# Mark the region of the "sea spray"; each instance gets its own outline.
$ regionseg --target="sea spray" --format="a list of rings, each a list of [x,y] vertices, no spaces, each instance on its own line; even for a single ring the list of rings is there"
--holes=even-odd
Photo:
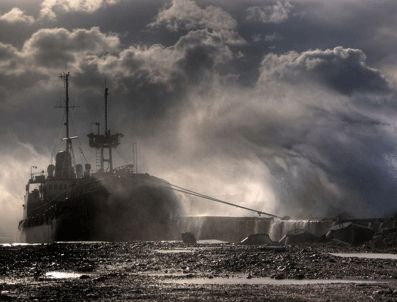
[[[269,231],[269,237],[274,241],[279,241],[284,235],[293,233],[304,232],[308,232],[320,237],[326,234],[330,227],[334,222],[330,220],[273,220],[270,226]]]

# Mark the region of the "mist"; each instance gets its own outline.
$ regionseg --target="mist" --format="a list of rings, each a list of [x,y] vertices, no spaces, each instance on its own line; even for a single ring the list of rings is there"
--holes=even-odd
[[[18,222],[21,217],[24,189],[33,165],[45,170],[55,152],[62,149],[63,112],[53,107],[62,101],[63,87],[56,75],[65,70],[71,71],[71,100],[78,107],[72,113],[72,134],[80,137],[74,143],[77,162],[84,161],[80,148],[95,167],[95,151],[88,148],[86,136],[92,129],[92,123],[103,120],[103,92],[105,80],[110,89],[110,126],[112,131],[124,133],[122,144],[115,153],[115,162],[120,165],[131,161],[132,142],[139,142],[139,170],[165,179],[174,184],[222,199],[267,212],[299,218],[320,218],[341,215],[356,217],[387,217],[396,214],[396,136],[394,122],[396,114],[395,39],[393,18],[397,5],[382,0],[370,20],[357,19],[357,10],[362,16],[369,13],[362,4],[347,0],[349,9],[341,15],[345,3],[322,4],[309,1],[203,1],[177,0],[160,3],[156,1],[75,1],[73,7],[59,1],[37,1],[36,5],[17,2],[19,10],[13,10],[9,2],[0,5],[0,86],[1,108],[0,128],[2,169],[0,173],[0,236],[14,238]],[[244,211],[181,196],[188,215],[252,215]],[[386,43],[372,43],[377,38]]]

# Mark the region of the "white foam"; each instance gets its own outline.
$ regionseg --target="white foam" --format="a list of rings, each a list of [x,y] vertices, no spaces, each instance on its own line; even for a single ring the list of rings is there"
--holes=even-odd
[[[375,259],[382,259],[397,260],[397,254],[383,253],[329,253],[332,255],[340,257],[349,257],[356,258]]]
[[[161,282],[168,283],[181,284],[208,285],[212,284],[227,285],[276,285],[280,286],[285,285],[300,285],[323,284],[376,284],[381,283],[380,281],[360,280],[331,279],[284,279],[280,280],[274,279],[268,277],[258,278],[234,277],[226,278],[228,277],[217,277],[213,278],[195,278],[173,279],[167,279]]]
[[[83,274],[72,272],[54,271],[50,271],[45,274],[46,277],[52,279],[73,279],[80,278]]]

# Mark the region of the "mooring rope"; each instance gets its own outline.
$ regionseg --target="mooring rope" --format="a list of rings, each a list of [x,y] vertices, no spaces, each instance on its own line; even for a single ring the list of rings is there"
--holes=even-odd
[[[265,215],[270,217],[282,219],[282,217],[269,213],[259,210],[239,205],[240,204],[233,203],[216,198],[193,191],[173,184],[167,183],[173,190],[189,195],[198,197],[204,199],[210,200],[215,202],[220,203],[239,208],[249,211],[257,213],[260,217],[260,215]]]

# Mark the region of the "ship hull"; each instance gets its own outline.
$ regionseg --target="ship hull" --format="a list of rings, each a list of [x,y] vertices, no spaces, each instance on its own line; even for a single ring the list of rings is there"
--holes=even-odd
[[[89,179],[79,181],[74,187],[69,197],[63,200],[55,202],[48,201],[40,216],[34,220],[25,219],[21,225],[22,235],[26,242],[81,241],[122,241],[145,240],[164,240],[175,239],[178,235],[176,219],[184,213],[177,197],[167,183],[160,179],[146,174],[132,174],[130,175],[104,175]]]
[[[44,223],[40,225],[32,226],[27,227],[23,228],[21,234],[20,233],[21,238],[20,238],[22,242],[33,243],[44,243],[51,242],[55,241],[55,232],[56,228],[54,227],[56,224],[56,220],[54,219],[49,223]]]

